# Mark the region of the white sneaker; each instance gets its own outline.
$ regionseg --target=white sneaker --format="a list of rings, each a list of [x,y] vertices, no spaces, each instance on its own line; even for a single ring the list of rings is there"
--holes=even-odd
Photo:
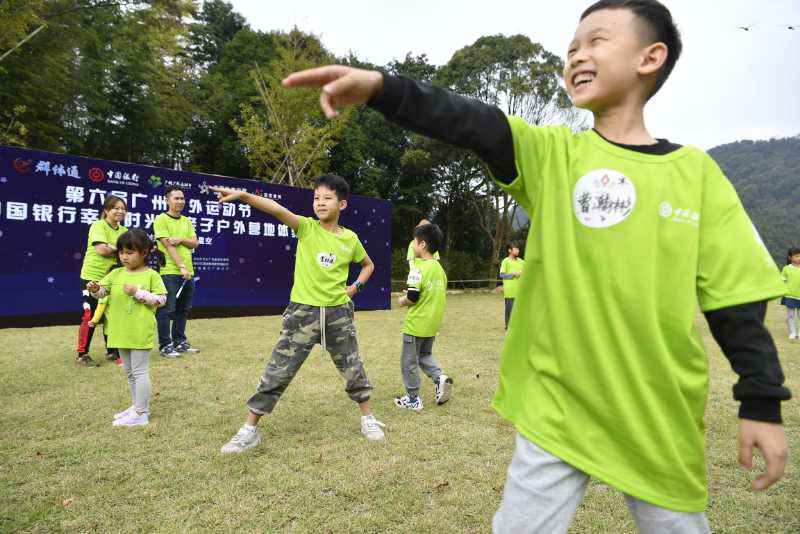
[[[451,397],[453,385],[453,380],[446,375],[442,374],[438,378],[437,382],[435,384],[435,396],[437,405],[441,405],[449,401]]]
[[[135,413],[135,407],[132,405],[123,411],[116,413],[113,415],[113,419],[116,420],[127,417],[132,414]]]
[[[793,340],[798,339],[798,334],[794,333],[790,333],[789,336],[789,340]]]
[[[147,413],[139,414],[134,411],[133,413],[128,415],[128,416],[113,420],[112,426],[145,426],[149,424],[149,416]]]
[[[386,438],[383,429],[387,426],[376,419],[371,413],[370,415],[365,415],[361,417],[361,432],[369,441],[382,441]]]
[[[397,407],[406,409],[417,412],[421,411],[423,409],[423,405],[420,397],[418,396],[412,401],[408,394],[399,397],[395,397],[394,402]]]
[[[256,446],[262,442],[262,437],[260,433],[257,429],[253,430],[249,430],[244,427],[242,427],[233,438],[220,449],[220,452],[224,454],[237,453],[241,453]]]

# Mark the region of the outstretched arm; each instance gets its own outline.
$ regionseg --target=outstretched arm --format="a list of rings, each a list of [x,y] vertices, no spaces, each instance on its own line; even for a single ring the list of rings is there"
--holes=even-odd
[[[421,134],[463,148],[473,150],[487,165],[497,179],[510,184],[517,175],[511,130],[506,117],[500,109],[475,100],[467,99],[448,90],[401,76],[385,76],[379,72],[337,65],[332,65],[294,73],[282,81],[285,87],[298,87],[321,88],[320,105],[328,118],[335,118],[340,107],[368,104],[381,113],[390,121]]]
[[[249,193],[245,191],[216,186],[209,188],[217,194],[219,198],[219,202],[230,202],[236,200],[243,202],[261,211],[269,214],[273,216],[296,231],[298,228],[300,220],[298,216],[283,206],[273,200]]]

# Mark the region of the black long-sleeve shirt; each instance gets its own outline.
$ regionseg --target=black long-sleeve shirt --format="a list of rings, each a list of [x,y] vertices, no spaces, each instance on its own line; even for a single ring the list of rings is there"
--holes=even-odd
[[[385,75],[382,92],[367,104],[383,114],[388,120],[421,134],[456,146],[474,151],[486,164],[496,179],[509,185],[517,176],[512,132],[505,114],[497,107],[463,97],[443,88],[415,81],[405,77]],[[790,399],[791,393],[783,384],[784,380],[775,345],[764,324],[767,302],[752,302],[705,313],[711,332],[739,378],[733,389],[734,400],[740,401],[739,418],[776,423],[781,423],[780,402]],[[666,154],[681,147],[661,138],[653,145],[617,145],[628,149],[651,154]]]

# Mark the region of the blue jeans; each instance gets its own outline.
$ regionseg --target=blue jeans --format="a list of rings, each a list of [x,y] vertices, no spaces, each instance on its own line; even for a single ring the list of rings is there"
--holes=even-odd
[[[161,276],[167,291],[167,297],[166,304],[158,309],[156,314],[159,342],[159,347],[162,348],[171,343],[177,345],[186,341],[185,331],[188,314],[192,306],[192,301],[195,287],[193,279],[186,280],[179,297],[176,296],[179,289],[184,282],[182,275],[166,274]]]

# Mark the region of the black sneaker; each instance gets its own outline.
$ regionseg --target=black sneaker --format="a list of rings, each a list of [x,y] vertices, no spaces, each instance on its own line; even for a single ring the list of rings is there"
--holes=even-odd
[[[160,349],[160,354],[164,357],[168,358],[175,359],[180,357],[180,354],[171,343],[166,345]]]
[[[111,351],[113,352],[107,352],[106,355],[106,359],[109,361],[114,361],[118,359],[120,357],[118,353]]]
[[[188,342],[184,341],[185,342],[180,343],[173,348],[180,353],[186,353],[195,354],[200,352],[200,349],[191,346]]]
[[[82,355],[78,355],[76,359],[77,364],[87,367],[99,367],[99,363],[94,361],[87,353]]]

